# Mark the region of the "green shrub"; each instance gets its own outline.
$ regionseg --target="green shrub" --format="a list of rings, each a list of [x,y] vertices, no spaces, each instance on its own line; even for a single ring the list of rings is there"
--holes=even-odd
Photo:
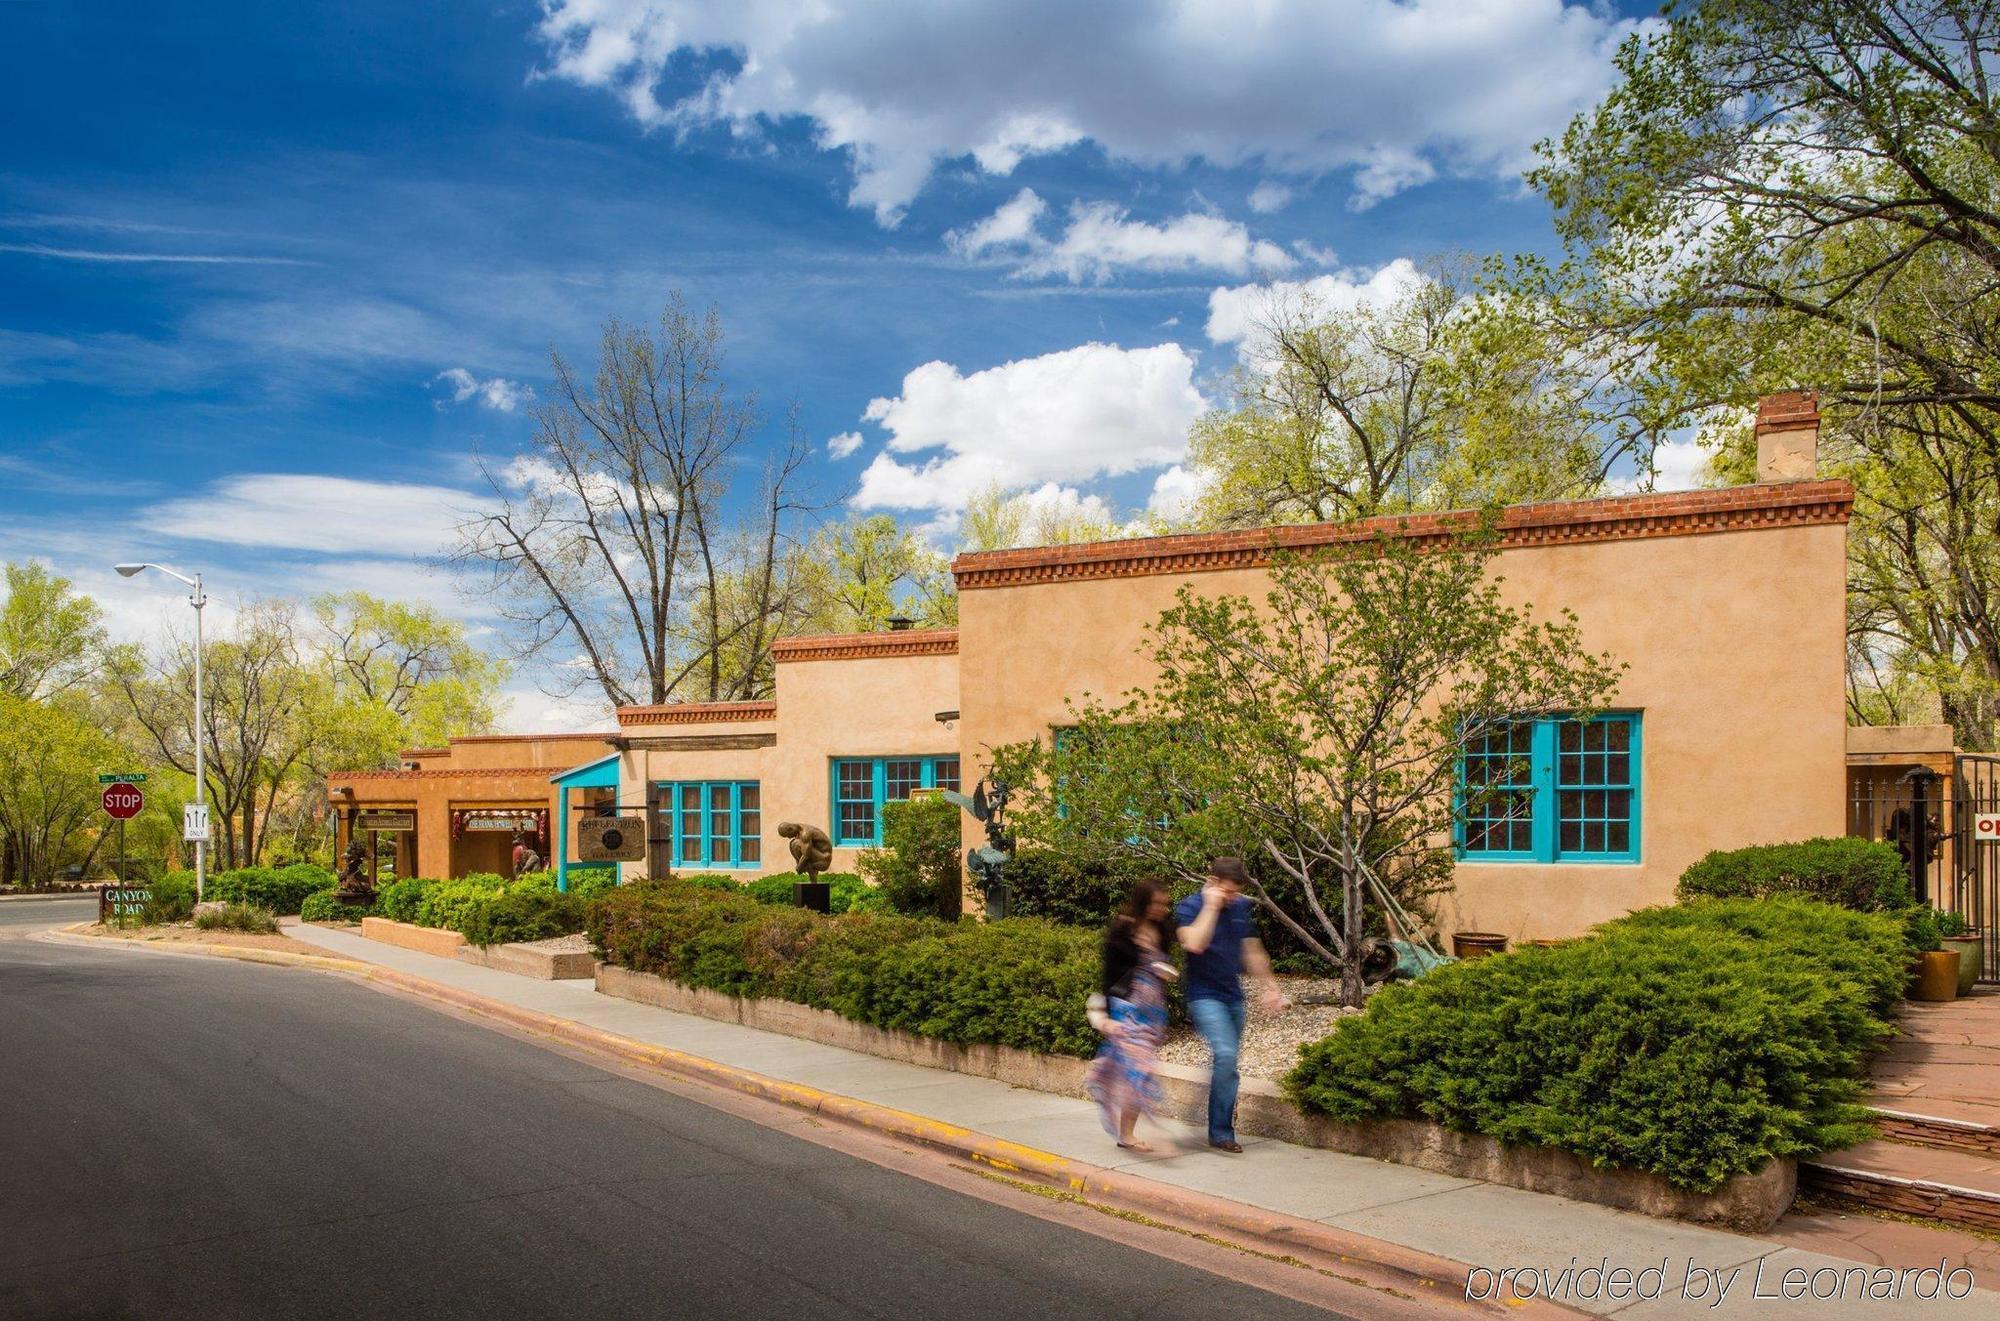
[[[308,895],[333,887],[338,879],[328,869],[308,863],[297,863],[283,868],[251,867],[235,869],[208,877],[203,899],[229,903],[243,903],[265,908],[283,915],[297,915]]]
[[[583,931],[586,901],[576,895],[538,887],[515,888],[473,902],[465,908],[459,929],[470,943],[483,947],[512,942],[534,941]]]
[[[1937,928],[1939,936],[1949,938],[1966,936],[1970,929],[1970,925],[1962,913],[1949,910],[1941,910],[1936,913]]]
[[[427,891],[440,882],[424,878],[407,878],[393,883],[379,890],[377,895],[376,910],[381,916],[398,922],[415,923],[422,900]]]
[[[507,884],[501,877],[489,874],[475,874],[461,879],[435,883],[424,889],[416,905],[413,919],[418,925],[461,931],[466,915],[475,904],[506,892]]]
[[[205,930],[228,930],[261,934],[276,934],[279,929],[277,915],[267,908],[238,902],[229,902],[222,907],[201,912],[193,919],[197,928]]]
[[[1905,921],[1907,939],[1912,950],[1917,953],[1941,950],[1943,930],[1937,912],[1926,906],[1915,906],[1907,911]]]
[[[1775,1157],[1805,1155],[1862,1141],[1874,1133],[1858,1098],[1865,1057],[1892,1032],[1887,1016],[1907,971],[1909,955],[1899,915],[1858,913],[1792,896],[1760,900],[1719,900],[1644,912],[1603,925],[1589,938],[1441,967],[1416,982],[1388,987],[1330,1037],[1304,1047],[1285,1089],[1302,1107],[1346,1121],[1414,1116],[1505,1141],[1571,1151],[1598,1165],[1654,1172],[1680,1187],[1706,1191]]]
[[[1676,896],[1683,900],[1698,898],[1756,898],[1792,892],[1859,911],[1888,911],[1904,909],[1914,903],[1906,864],[1890,844],[1854,838],[1817,838],[1793,843],[1711,852],[1688,868],[1680,878]]]
[[[587,899],[617,887],[619,883],[617,868],[592,868],[572,871],[569,878],[567,892],[580,898]]]
[[[1084,1002],[1097,983],[1099,950],[1096,934],[1034,920],[960,924],[860,911],[832,917],[685,884],[650,882],[624,886],[589,903],[585,927],[598,956],[619,966],[734,995],[790,999],[883,1028],[894,1028],[960,1044],[991,1043],[1050,1053],[1087,1055],[1097,1044],[1084,1016]]]
[[[959,807],[939,795],[886,803],[883,807],[883,848],[865,850],[857,861],[862,875],[879,887],[893,910],[907,916],[933,916],[955,921],[961,912],[963,883],[960,862],[961,830]]]
[[[679,883],[722,893],[737,893],[744,889],[744,882],[737,877],[721,873],[692,873],[672,878]]]
[[[1125,902],[1134,882],[1149,869],[1137,860],[1113,862],[1087,861],[1052,848],[1025,848],[1017,852],[1006,868],[1009,891],[1009,913],[1020,917],[1037,917],[1063,924],[1102,930]]]
[[[302,905],[300,917],[305,922],[357,922],[374,911],[369,906],[338,903],[335,890],[328,889],[309,895]]]
[[[819,879],[829,884],[829,912],[836,915],[852,911],[890,911],[887,896],[855,873],[826,872]],[[760,903],[783,906],[794,905],[793,885],[804,878],[795,871],[758,878],[743,889]]]
[[[144,909],[143,920],[147,925],[183,921],[191,916],[195,903],[195,877],[192,871],[167,871],[148,886],[150,897]]]

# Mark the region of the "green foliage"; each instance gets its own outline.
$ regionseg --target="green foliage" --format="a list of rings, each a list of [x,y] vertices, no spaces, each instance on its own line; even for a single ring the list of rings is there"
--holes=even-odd
[[[267,908],[247,903],[231,902],[218,909],[210,909],[197,914],[193,922],[197,928],[205,930],[229,930],[260,934],[275,934],[280,931],[276,913]]]
[[[1939,951],[1942,947],[1942,926],[1936,911],[1926,906],[1915,906],[1905,911],[1905,924],[1908,942],[1915,952]]]
[[[1762,897],[1793,892],[1860,911],[1904,910],[1914,902],[1906,865],[1892,845],[1858,838],[1816,838],[1799,842],[1711,852],[1690,866],[1680,877],[1676,895],[1681,899]]]
[[[1082,1008],[1097,979],[1097,934],[1030,920],[959,924],[862,911],[831,917],[676,882],[626,885],[590,903],[586,929],[599,956],[619,966],[734,995],[787,998],[877,1026],[964,1044],[991,1043],[1050,1053],[1087,1055],[1096,1045]]]
[[[465,908],[457,928],[471,944],[486,947],[504,943],[533,941],[583,931],[586,900],[574,894],[541,887],[516,885],[504,892],[476,900]]]
[[[191,916],[195,903],[195,875],[190,871],[167,871],[148,885],[150,896],[144,912],[144,923],[155,924],[183,921]]]
[[[398,922],[416,923],[424,897],[429,890],[441,882],[424,878],[408,878],[394,882],[378,891],[376,909],[381,916]]]
[[[852,911],[889,911],[890,905],[884,893],[854,873],[826,872],[818,878],[830,886],[829,899],[830,912],[836,915]],[[799,873],[789,872],[759,878],[743,889],[759,903],[786,906],[794,904],[794,884],[804,879]]]
[[[358,922],[375,911],[364,905],[341,904],[337,899],[335,891],[330,889],[316,892],[308,896],[302,904],[300,915],[302,921],[320,923],[349,923]]]
[[[1941,910],[1936,915],[1938,933],[1941,937],[1952,938],[1965,936],[1970,930],[1970,926],[1963,914],[1955,911]]]
[[[298,915],[306,898],[318,891],[331,889],[338,879],[327,869],[306,862],[282,868],[256,867],[238,868],[208,877],[203,897],[208,900],[255,905],[285,915]]]
[[[617,868],[592,868],[571,871],[567,892],[582,899],[587,899],[616,888],[619,883]]]
[[[792,564],[800,603],[796,616],[787,622],[787,632],[796,635],[886,632],[893,617],[905,616],[925,627],[950,627],[957,623],[957,600],[947,558],[914,532],[903,529],[891,515],[879,514],[856,514],[844,521],[822,525]]]
[[[1101,930],[1123,905],[1136,879],[1156,871],[1135,856],[1117,854],[1085,859],[1058,849],[1032,847],[1019,849],[1007,867],[1011,915],[1046,919],[1057,923]]]
[[[508,884],[503,878],[492,874],[474,874],[460,879],[439,882],[426,888],[417,902],[414,919],[417,924],[462,932],[465,919],[475,905],[504,893]]]
[[[883,848],[865,850],[857,859],[861,874],[876,885],[896,912],[909,916],[932,916],[954,921],[960,914],[963,888],[959,857],[961,840],[960,808],[940,796],[933,795],[887,803],[883,807]]]
[[[1889,1016],[1907,974],[1909,952],[1900,918],[1787,897],[1755,900],[1715,900],[1643,912],[1606,924],[1585,939],[1442,967],[1416,982],[1388,987],[1330,1037],[1306,1047],[1284,1086],[1302,1107],[1346,1121],[1415,1116],[1515,1143],[1570,1150],[1596,1165],[1653,1172],[1684,1188],[1709,1191],[1731,1175],[1756,1170],[1773,1157],[1809,1155],[1873,1137],[1866,1110],[1858,1105],[1865,1058],[1893,1032]]]
[[[0,803],[0,844],[12,857],[18,879],[37,886],[55,882],[62,864],[75,855],[88,830],[102,820],[97,772],[105,765],[123,762],[124,755],[87,712],[66,702],[37,700],[0,689]],[[52,682],[37,662],[23,658],[23,681]],[[0,650],[0,679],[4,679],[10,658]]]
[[[738,893],[744,888],[744,882],[736,877],[727,874],[711,873],[695,873],[674,877],[680,883],[723,893]]]

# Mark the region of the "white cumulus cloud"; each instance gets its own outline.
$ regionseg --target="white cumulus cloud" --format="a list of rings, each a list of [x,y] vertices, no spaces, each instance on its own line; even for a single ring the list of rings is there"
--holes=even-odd
[[[1294,195],[1293,187],[1270,179],[1259,183],[1248,196],[1248,204],[1252,211],[1259,214],[1269,214],[1281,210],[1291,201]]]
[[[995,486],[1011,490],[1072,483],[1172,464],[1183,456],[1188,426],[1206,405],[1193,383],[1194,359],[1176,343],[1132,350],[1095,342],[1068,350],[1016,361],[967,375],[941,360],[925,364],[906,374],[899,396],[872,400],[864,416],[890,433],[887,448],[865,468],[853,503],[860,508],[956,510],[975,492]]]
[[[1385,306],[1408,294],[1426,279],[1408,258],[1398,258],[1365,275],[1352,271],[1331,273],[1301,281],[1277,281],[1216,289],[1210,293],[1206,333],[1211,342],[1244,346],[1255,338],[1260,318],[1275,304],[1309,307],[1321,314],[1333,315],[1362,306]]]
[[[450,390],[449,403],[462,404],[476,400],[480,406],[503,412],[512,412],[534,398],[532,388],[504,377],[479,378],[467,368],[455,367],[444,370],[434,377],[432,383],[444,382]],[[447,400],[438,400],[438,407],[442,408]]]
[[[854,176],[849,200],[893,226],[942,162],[968,160],[990,175],[1007,175],[1026,157],[1091,141],[1116,162],[1167,168],[1198,160],[1302,175],[1353,169],[1361,205],[1439,173],[1500,178],[1519,169],[1535,140],[1555,132],[1609,87],[1616,45],[1640,25],[1591,0],[1099,0],[966,0],[944,7],[925,0],[735,0],[543,0],[544,74],[611,92],[642,126],[681,129],[718,124],[752,137],[783,121],[805,120],[823,149],[847,153]],[[668,65],[705,74],[691,92],[661,99]]]
[[[836,435],[828,440],[826,448],[830,457],[837,460],[849,458],[863,445],[863,438],[860,433],[851,431]]]
[[[1177,522],[1190,516],[1212,482],[1212,474],[1202,470],[1188,468],[1181,464],[1175,464],[1159,474],[1153,484],[1147,506],[1149,512],[1169,522]]]
[[[989,216],[970,227],[946,236],[951,247],[969,257],[997,257],[1015,262],[1016,274],[1025,278],[1060,276],[1072,283],[1107,281],[1123,269],[1150,272],[1213,270],[1237,276],[1284,271],[1296,264],[1295,256],[1272,242],[1255,239],[1244,225],[1213,214],[1192,212],[1156,223],[1133,219],[1125,209],[1106,202],[1078,202],[1070,208],[1067,222],[1058,237],[1048,238],[1037,228],[1047,205],[1032,189],[1023,189]]]

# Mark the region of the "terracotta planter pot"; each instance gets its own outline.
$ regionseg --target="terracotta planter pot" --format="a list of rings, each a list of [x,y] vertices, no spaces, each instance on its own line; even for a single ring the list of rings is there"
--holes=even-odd
[[[1944,949],[1957,951],[1960,956],[1958,993],[1961,997],[1970,994],[1983,964],[1983,938],[1977,934],[1942,938]]]
[[[1910,999],[1929,1002],[1944,1002],[1954,1000],[1958,993],[1960,955],[1956,949],[1921,952],[1917,957],[1914,980],[1910,992]]]
[[[1508,940],[1504,935],[1495,933],[1462,931],[1453,934],[1453,946],[1455,955],[1462,960],[1485,957],[1506,952]]]

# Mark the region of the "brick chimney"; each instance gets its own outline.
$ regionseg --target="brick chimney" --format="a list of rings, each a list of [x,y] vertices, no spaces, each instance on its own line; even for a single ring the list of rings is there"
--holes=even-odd
[[[1757,442],[1757,478],[1760,483],[1771,483],[1810,480],[1816,477],[1819,422],[1816,391],[1785,391],[1759,399],[1755,429]]]

